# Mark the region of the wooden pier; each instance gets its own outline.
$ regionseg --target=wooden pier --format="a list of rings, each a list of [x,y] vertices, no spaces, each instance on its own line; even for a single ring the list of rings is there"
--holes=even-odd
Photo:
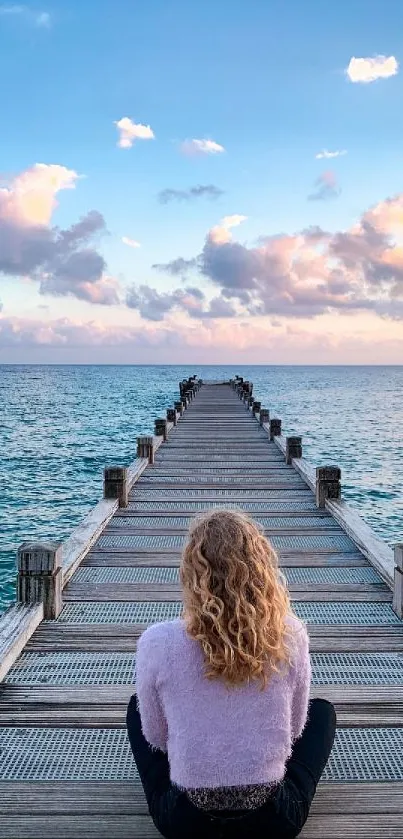
[[[203,385],[195,378],[181,385],[181,398],[156,425],[156,435],[138,438],[137,459],[127,468],[118,466],[105,469],[105,496],[65,543],[25,543],[19,551],[18,601],[0,620],[0,839],[146,839],[159,835],[151,822],[124,729],[126,707],[133,690],[133,666],[137,638],[148,624],[178,616],[182,610],[178,571],[181,551],[191,517],[200,510],[223,506],[243,508],[262,524],[279,554],[296,612],[309,626],[313,671],[312,694],[333,700],[339,717],[335,745],[301,838],[308,839],[395,839],[403,836],[403,546],[393,553],[340,498],[340,470],[331,465],[314,470],[302,457],[301,438],[281,436],[281,422],[253,398],[251,386],[238,377],[232,383]]]

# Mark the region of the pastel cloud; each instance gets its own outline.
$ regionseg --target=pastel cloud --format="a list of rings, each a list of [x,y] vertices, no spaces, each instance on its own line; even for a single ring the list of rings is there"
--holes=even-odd
[[[210,139],[186,139],[180,146],[182,153],[189,156],[208,155],[216,155],[225,152],[225,147]]]
[[[121,148],[131,148],[136,140],[149,140],[154,139],[155,136],[153,131],[149,125],[137,124],[132,121],[129,117],[124,117],[114,123],[118,130],[119,136],[117,145]]]
[[[81,361],[85,350],[85,359],[121,362],[121,347],[125,348],[125,357],[132,361],[161,360],[161,349],[171,362],[183,363],[183,352],[186,347],[186,359],[217,361],[217,354],[231,362],[238,357],[240,361],[258,362],[270,358],[271,363],[293,363],[318,364],[318,357],[322,363],[350,363],[353,357],[357,363],[393,363],[402,356],[403,346],[402,334],[390,332],[390,325],[384,325],[388,332],[382,331],[378,324],[369,324],[365,330],[348,325],[348,321],[332,330],[329,322],[314,333],[309,325],[283,325],[273,322],[237,322],[217,319],[205,320],[197,324],[178,323],[172,320],[163,324],[144,321],[137,325],[107,325],[93,320],[89,322],[64,318],[48,321],[0,316],[0,352],[4,359],[8,353],[13,360],[48,360],[50,347],[58,352],[58,359]]]
[[[346,155],[347,154],[347,150],[341,150],[329,151],[325,149],[315,155],[316,160],[317,159],[331,159]]]
[[[337,197],[341,191],[334,174],[332,171],[325,171],[315,180],[315,191],[308,196],[308,200],[328,200]]]
[[[366,212],[350,230],[331,233],[314,226],[294,234],[269,235],[261,239],[257,245],[249,247],[233,240],[228,227],[222,222],[208,232],[202,251],[193,260],[193,265],[212,286],[219,289],[220,300],[232,301],[234,316],[281,316],[291,318],[315,318],[331,312],[346,313],[370,312],[379,317],[398,320],[403,319],[403,248],[401,231],[403,220],[403,193],[379,203]],[[182,262],[181,256],[164,267],[172,274],[171,266]],[[186,264],[192,260],[182,260]],[[204,301],[203,313],[207,305]]]
[[[105,261],[92,244],[93,238],[105,232],[105,222],[102,215],[94,210],[65,230],[50,226],[51,216],[57,204],[56,197],[61,190],[74,188],[79,177],[75,171],[56,164],[36,164],[18,175],[7,186],[0,189],[0,272],[12,276],[27,276],[38,282],[40,294],[56,296],[74,296],[92,303],[110,304],[119,302],[116,282],[105,275],[106,266]]]
[[[138,248],[141,246],[139,242],[128,237],[124,236],[121,239],[122,243],[134,249]]]
[[[198,261],[197,258],[185,259],[181,257],[173,260],[168,263],[154,263],[151,268],[165,272],[173,276],[180,276],[185,277],[191,269],[197,268]]]
[[[48,12],[40,11],[35,11],[24,5],[12,4],[14,5],[4,5],[0,6],[0,16],[19,18],[24,21],[40,28],[49,28],[51,24],[51,16]]]
[[[9,187],[0,188],[0,218],[9,220],[22,225],[45,225],[49,223],[52,213],[57,205],[56,198],[57,193],[64,189],[74,189],[79,176],[75,171],[56,164],[46,164],[38,163],[16,176]]]
[[[192,186],[185,190],[169,188],[162,190],[158,195],[159,203],[166,204],[173,201],[186,202],[199,198],[206,197],[210,199],[216,199],[225,193],[213,184],[208,184],[206,185],[200,185]]]
[[[346,70],[346,74],[352,83],[370,83],[382,78],[388,78],[398,74],[399,64],[394,56],[378,55],[374,57],[362,58],[352,57]]]
[[[235,317],[236,310],[233,304],[221,296],[208,301],[205,295],[199,288],[189,287],[168,292],[161,292],[147,285],[133,286],[128,290],[126,302],[128,307],[138,310],[141,317],[153,321],[162,321],[169,312],[176,311],[183,311],[192,318],[204,319],[209,318]]]
[[[246,215],[234,214],[225,217],[220,221],[218,225],[212,228],[209,235],[212,240],[218,243],[224,243],[230,240],[231,236],[229,232],[230,229],[237,226],[247,219]]]

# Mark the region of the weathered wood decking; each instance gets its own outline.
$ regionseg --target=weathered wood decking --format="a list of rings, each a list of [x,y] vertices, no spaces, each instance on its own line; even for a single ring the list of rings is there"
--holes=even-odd
[[[313,671],[312,695],[321,695],[335,702],[339,723],[335,746],[303,834],[304,839],[403,837],[403,624],[392,609],[390,588],[328,510],[316,507],[306,468],[301,460],[285,466],[283,439],[270,440],[266,427],[260,425],[229,386],[204,386],[156,453],[154,466],[141,461],[132,470],[128,507],[105,506],[106,525],[80,564],[80,552],[64,555],[64,608],[57,620],[41,622],[0,686],[0,839],[145,839],[159,835],[150,821],[127,741],[124,723],[127,702],[133,691],[133,661],[138,636],[147,624],[179,615],[181,609],[178,573],[180,553],[190,519],[197,511],[215,506],[240,506],[261,522],[278,551],[297,614],[309,624]],[[380,569],[389,580],[387,551]],[[41,607],[34,607],[37,622]]]

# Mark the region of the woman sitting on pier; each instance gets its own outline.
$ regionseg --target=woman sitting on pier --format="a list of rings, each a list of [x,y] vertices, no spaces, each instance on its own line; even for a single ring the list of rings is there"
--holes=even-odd
[[[275,552],[256,524],[243,513],[231,510],[216,510],[194,519],[182,559],[180,573],[184,603],[183,618],[150,626],[140,638],[137,651],[136,696],[131,699],[127,715],[128,735],[152,819],[163,836],[172,839],[228,837],[276,838],[297,836],[306,820],[320,778],[332,748],[336,721],[333,705],[318,698],[309,703],[310,667],[307,631],[291,610],[288,593],[278,568]]]

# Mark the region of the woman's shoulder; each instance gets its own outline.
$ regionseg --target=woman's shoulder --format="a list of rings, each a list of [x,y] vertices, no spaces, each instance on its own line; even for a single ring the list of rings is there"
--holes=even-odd
[[[145,648],[159,646],[161,648],[165,641],[169,640],[171,644],[176,637],[180,637],[183,633],[184,623],[180,618],[173,620],[169,620],[150,625],[141,635],[138,642],[138,647]]]
[[[294,613],[289,613],[286,618],[286,624],[288,633],[292,640],[294,649],[298,652],[309,647],[309,640],[307,628],[304,622],[299,619]]]

